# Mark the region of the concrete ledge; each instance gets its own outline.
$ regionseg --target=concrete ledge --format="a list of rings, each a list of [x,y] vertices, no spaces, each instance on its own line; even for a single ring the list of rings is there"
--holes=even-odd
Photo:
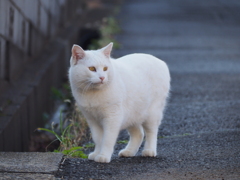
[[[4,175],[4,176],[8,175],[6,173],[37,173],[52,174],[58,170],[59,163],[61,162],[63,155],[64,154],[58,153],[44,153],[34,152],[30,153],[22,152],[15,152],[17,153],[11,152],[0,152],[0,172],[5,173]]]
[[[57,179],[53,176],[55,175],[47,174],[32,174],[28,173],[30,174],[22,173],[0,173],[0,180],[11,180],[20,179],[35,180],[52,180]]]

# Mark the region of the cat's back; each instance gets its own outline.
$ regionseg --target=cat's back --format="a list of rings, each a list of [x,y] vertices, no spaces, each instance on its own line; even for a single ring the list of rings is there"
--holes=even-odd
[[[133,54],[130,54],[122,57],[115,60],[115,63],[118,67],[119,72],[123,75],[124,74],[132,74],[135,76],[143,76],[151,78],[157,77],[165,79],[166,81],[170,81],[170,76],[168,67],[165,62],[149,54],[137,53]]]
[[[121,65],[122,66],[128,66],[130,68],[136,68],[145,69],[152,68],[157,66],[157,68],[161,67],[163,68],[167,68],[168,70],[166,63],[163,61],[157,58],[156,57],[149,54],[137,53],[133,54],[130,54],[117,59],[116,60],[117,64]]]

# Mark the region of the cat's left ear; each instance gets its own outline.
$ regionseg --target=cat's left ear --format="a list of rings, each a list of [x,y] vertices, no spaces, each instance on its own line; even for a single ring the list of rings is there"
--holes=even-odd
[[[112,41],[111,43],[110,43],[106,46],[103,48],[102,49],[104,55],[108,58],[110,58],[111,53],[113,45]]]
[[[85,57],[85,53],[83,49],[79,46],[74,44],[72,48],[72,56],[73,64],[77,64],[77,61],[83,59]]]

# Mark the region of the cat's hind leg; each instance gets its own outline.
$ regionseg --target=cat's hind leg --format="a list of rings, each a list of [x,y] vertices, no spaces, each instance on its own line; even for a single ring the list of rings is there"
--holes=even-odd
[[[151,113],[151,114],[149,117],[148,121],[146,121],[143,125],[144,130],[146,135],[145,140],[144,148],[142,152],[142,156],[144,156],[155,157],[157,154],[157,140],[158,128],[162,119],[163,114],[162,113],[161,111],[160,115],[158,111],[155,111],[155,113]]]
[[[118,155],[121,157],[130,157],[135,156],[138,151],[139,148],[142,142],[144,135],[143,129],[142,125],[137,125],[139,126],[133,126],[129,128],[128,129],[129,134],[130,136],[130,140],[128,144],[125,148],[120,151]]]

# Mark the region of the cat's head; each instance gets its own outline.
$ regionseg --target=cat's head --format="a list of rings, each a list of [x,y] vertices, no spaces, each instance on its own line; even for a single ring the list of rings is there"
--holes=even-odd
[[[110,56],[113,44],[112,42],[102,49],[89,51],[84,51],[81,47],[77,45],[73,45],[72,50],[72,56],[70,60],[70,66],[69,75],[70,83],[74,85],[77,88],[83,91],[86,91],[94,89],[100,89],[104,87],[108,84],[110,83],[113,71],[111,63],[111,58]]]

